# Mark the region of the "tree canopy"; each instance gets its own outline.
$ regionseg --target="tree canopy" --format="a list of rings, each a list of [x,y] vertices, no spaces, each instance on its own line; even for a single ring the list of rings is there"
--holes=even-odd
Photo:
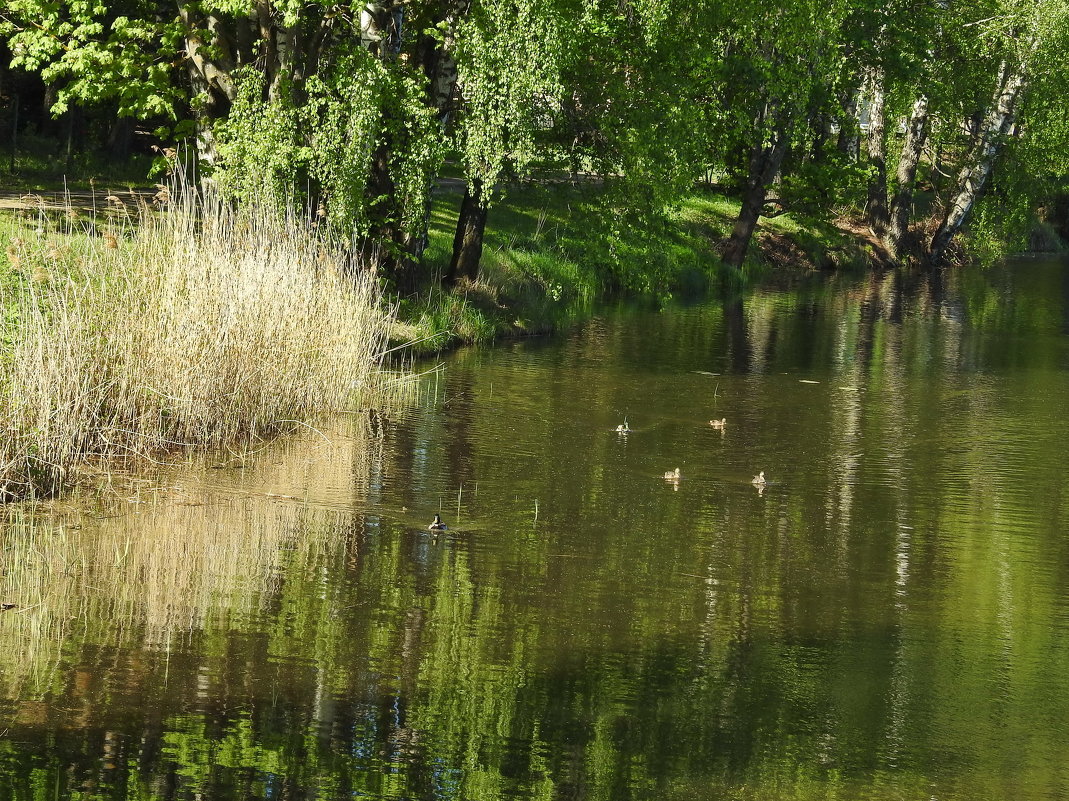
[[[1060,0],[893,0],[793,0],[783,3],[652,0],[379,0],[349,3],[279,0],[4,0],[0,31],[7,40],[11,67],[33,72],[54,89],[52,112],[106,107],[121,116],[156,120],[164,141],[195,143],[201,170],[235,196],[297,197],[321,218],[364,243],[399,286],[417,283],[431,189],[449,158],[468,182],[450,278],[475,275],[486,210],[504,185],[545,169],[605,178],[607,215],[652,219],[709,171],[742,199],[742,211],[723,252],[728,264],[742,265],[758,218],[785,208],[825,218],[862,205],[874,235],[886,246],[889,260],[938,264],[970,217],[977,236],[1004,245],[1017,241],[1037,210],[1064,188],[1069,132],[1061,102],[1069,76],[1064,60],[1069,12]],[[937,221],[935,237],[925,240],[926,218]]]

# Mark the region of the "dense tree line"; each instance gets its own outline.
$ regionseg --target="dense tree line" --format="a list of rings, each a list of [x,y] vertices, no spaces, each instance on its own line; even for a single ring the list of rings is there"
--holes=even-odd
[[[75,108],[102,119],[150,120],[162,141],[194,143],[200,170],[237,198],[301,196],[313,212],[359,241],[401,290],[419,283],[430,196],[447,154],[461,167],[467,184],[450,265],[441,279],[448,284],[476,276],[487,210],[502,185],[548,167],[603,176],[612,202],[653,217],[711,170],[742,199],[741,211],[721,254],[728,264],[742,266],[759,217],[786,209],[826,217],[849,205],[859,208],[889,261],[941,265],[967,218],[992,241],[1010,242],[1027,228],[1038,207],[1055,203],[1069,174],[1069,121],[1060,100],[1069,86],[1069,69],[1061,56],[1069,44],[1069,10],[1063,0],[798,0],[772,5],[751,0],[728,4],[711,0],[376,0],[340,4],[323,0],[3,0],[0,27],[8,46],[0,93],[21,70],[41,76],[51,113],[71,119]]]

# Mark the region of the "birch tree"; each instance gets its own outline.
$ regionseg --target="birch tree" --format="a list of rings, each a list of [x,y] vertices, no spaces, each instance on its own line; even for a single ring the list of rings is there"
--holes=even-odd
[[[495,188],[505,180],[525,177],[539,156],[538,129],[549,124],[550,116],[561,95],[560,70],[564,35],[574,17],[564,3],[556,0],[473,0],[468,13],[456,23],[454,51],[458,100],[454,140],[468,184],[461,205],[450,263],[444,277],[446,284],[477,278],[488,207]]]
[[[447,283],[475,278],[488,205],[496,188],[506,181],[524,179],[536,165],[550,163],[564,150],[575,170],[580,162],[603,179],[599,234],[624,218],[658,214],[669,197],[676,201],[690,186],[697,162],[703,155],[702,106],[695,97],[706,87],[704,46],[721,17],[713,3],[676,0],[627,0],[613,3],[563,0],[474,0],[471,13],[457,32],[458,94],[462,101],[457,114],[456,143],[469,184],[462,204]],[[612,241],[607,241],[604,256],[611,259]],[[617,275],[620,284],[627,284],[627,276]]]
[[[1030,97],[1029,92],[1038,75],[1042,75],[1041,84],[1048,88],[1065,85],[1064,48],[1069,27],[1069,10],[1061,0],[1043,0],[1034,4],[1010,0],[997,9],[1002,13],[974,23],[982,40],[988,41],[998,58],[991,94],[945,206],[941,222],[930,242],[927,253],[928,263],[935,267],[942,266],[951,242],[959,232],[979,199],[999,159],[1017,133],[1017,122],[1026,117],[1030,103],[1041,109],[1051,97],[1040,92]],[[1036,125],[1029,128],[1026,134],[1033,142],[1064,135],[1064,127],[1051,125],[1044,130],[1042,114],[1036,114]],[[1061,146],[1069,146],[1063,138]]]

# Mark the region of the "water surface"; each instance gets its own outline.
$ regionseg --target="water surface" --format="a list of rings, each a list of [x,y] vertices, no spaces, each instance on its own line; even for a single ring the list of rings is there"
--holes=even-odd
[[[563,336],[457,353],[424,378],[421,402],[397,418],[349,416],[242,458],[217,456],[116,485],[99,504],[70,501],[6,510],[0,592],[19,608],[0,613],[0,798],[603,799],[1069,799],[1069,511],[1066,496],[1069,430],[1069,270],[1061,263],[1032,260],[994,271],[929,278],[820,278],[726,302],[606,312]],[[436,511],[451,527],[437,537],[425,528]]]

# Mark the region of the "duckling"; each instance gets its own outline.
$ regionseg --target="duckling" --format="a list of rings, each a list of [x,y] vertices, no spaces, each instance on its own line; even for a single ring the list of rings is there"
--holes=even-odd
[[[447,525],[443,523],[441,519],[439,514],[435,514],[432,522],[428,527],[429,530],[434,531],[440,531],[447,530]]]
[[[751,483],[756,486],[763,487],[766,483],[764,472],[760,471],[758,475],[753,478]]]
[[[718,420],[714,419],[709,421],[709,424],[715,429],[723,431],[726,426],[726,418],[722,418]]]
[[[681,477],[680,468],[676,467],[673,471],[668,471],[664,473],[664,478],[667,480],[678,481]]]

